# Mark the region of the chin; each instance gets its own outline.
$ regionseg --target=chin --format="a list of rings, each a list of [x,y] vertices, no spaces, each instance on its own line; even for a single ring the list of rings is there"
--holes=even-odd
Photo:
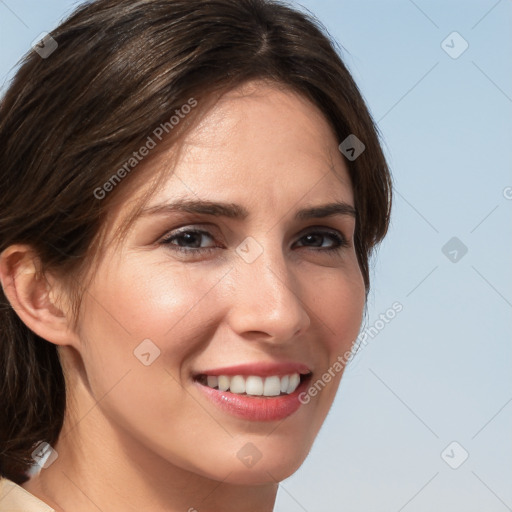
[[[238,436],[234,438],[232,448],[225,447],[222,452],[212,453],[201,461],[202,471],[203,476],[227,483],[238,485],[259,485],[276,483],[287,478],[297,471],[307,457],[310,447],[310,439],[301,441],[296,437],[279,436],[275,433],[265,437],[253,436]]]
[[[297,454],[293,454],[293,457],[279,456],[264,460],[262,458],[251,467],[239,463],[231,464],[231,471],[226,479],[222,479],[222,475],[216,475],[225,483],[229,483],[235,485],[256,485],[275,484],[286,479],[296,472],[305,460],[306,456],[301,457],[297,457]]]

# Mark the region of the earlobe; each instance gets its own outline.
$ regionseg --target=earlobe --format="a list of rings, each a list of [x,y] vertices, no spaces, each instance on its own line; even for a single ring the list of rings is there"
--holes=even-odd
[[[57,345],[74,345],[77,338],[71,328],[70,308],[65,308],[65,304],[58,304],[56,290],[58,284],[56,280],[50,281],[42,271],[40,260],[29,245],[11,245],[0,254],[0,280],[4,293],[15,311],[28,328],[44,339]]]

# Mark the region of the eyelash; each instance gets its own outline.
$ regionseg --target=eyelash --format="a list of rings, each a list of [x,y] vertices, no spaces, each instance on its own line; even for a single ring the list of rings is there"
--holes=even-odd
[[[188,254],[199,254],[208,253],[219,248],[218,246],[197,248],[188,248],[179,246],[171,243],[174,240],[187,234],[205,235],[213,239],[215,238],[207,231],[195,229],[186,229],[181,232],[173,233],[163,239],[160,243],[170,248],[171,250]],[[329,236],[334,240],[335,244],[334,246],[326,248],[315,248],[318,250],[328,253],[338,253],[344,248],[349,247],[349,243],[343,235],[336,231],[318,230],[316,231],[310,231],[301,236],[301,238],[311,235]],[[312,248],[315,249],[314,245]]]

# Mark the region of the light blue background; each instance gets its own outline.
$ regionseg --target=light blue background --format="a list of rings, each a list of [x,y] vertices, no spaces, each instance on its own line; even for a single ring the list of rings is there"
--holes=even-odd
[[[386,0],[306,0],[303,5],[316,14],[343,48],[342,56],[353,73],[380,128],[395,182],[395,200],[391,230],[377,257],[369,304],[368,327],[397,300],[404,308],[361,351],[346,372],[335,403],[307,461],[296,474],[281,484],[276,506],[277,512],[374,511],[500,512],[512,509],[512,373],[511,369],[512,247],[511,209],[512,176],[512,0]],[[0,83],[4,85],[18,59],[41,32],[51,30],[64,15],[70,13],[75,2],[60,0],[50,1],[0,0]],[[451,469],[440,455],[453,440],[459,443],[470,456],[458,469]],[[441,47],[442,41],[456,30],[470,46],[458,59],[451,58]],[[468,253],[454,264],[440,250],[454,235],[468,247]],[[456,461],[462,448],[449,452]]]

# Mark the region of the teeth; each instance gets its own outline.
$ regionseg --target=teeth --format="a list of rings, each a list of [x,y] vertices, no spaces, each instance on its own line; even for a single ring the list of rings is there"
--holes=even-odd
[[[218,377],[216,376],[207,376],[207,382],[208,386],[214,388],[218,386]]]
[[[248,376],[246,382],[246,393],[250,395],[263,395],[264,388],[263,387],[263,378],[256,376]]]
[[[224,391],[225,391],[229,390],[230,386],[230,378],[222,375],[218,377],[218,386],[219,390]]]
[[[289,394],[293,392],[298,386],[300,382],[300,378],[299,374],[295,373],[295,374],[290,375],[288,384],[287,393]]]
[[[287,392],[289,380],[289,375],[282,377],[280,381],[280,391],[283,392]]]
[[[283,377],[275,376],[264,377],[256,376],[249,376],[245,377],[240,375],[232,376],[232,377],[223,375],[217,376],[207,376],[206,383],[210,388],[217,388],[221,391],[229,391],[236,394],[244,394],[256,396],[277,396],[283,393],[290,394],[296,390],[300,383],[300,376],[297,372]]]
[[[241,394],[246,392],[246,383],[243,377],[241,376],[235,376],[231,378],[231,382],[230,383],[229,388],[232,393],[236,393]]]
[[[266,396],[275,396],[279,395],[281,391],[280,386],[281,388],[281,382],[279,377],[275,376],[270,376],[265,379],[263,393]]]

